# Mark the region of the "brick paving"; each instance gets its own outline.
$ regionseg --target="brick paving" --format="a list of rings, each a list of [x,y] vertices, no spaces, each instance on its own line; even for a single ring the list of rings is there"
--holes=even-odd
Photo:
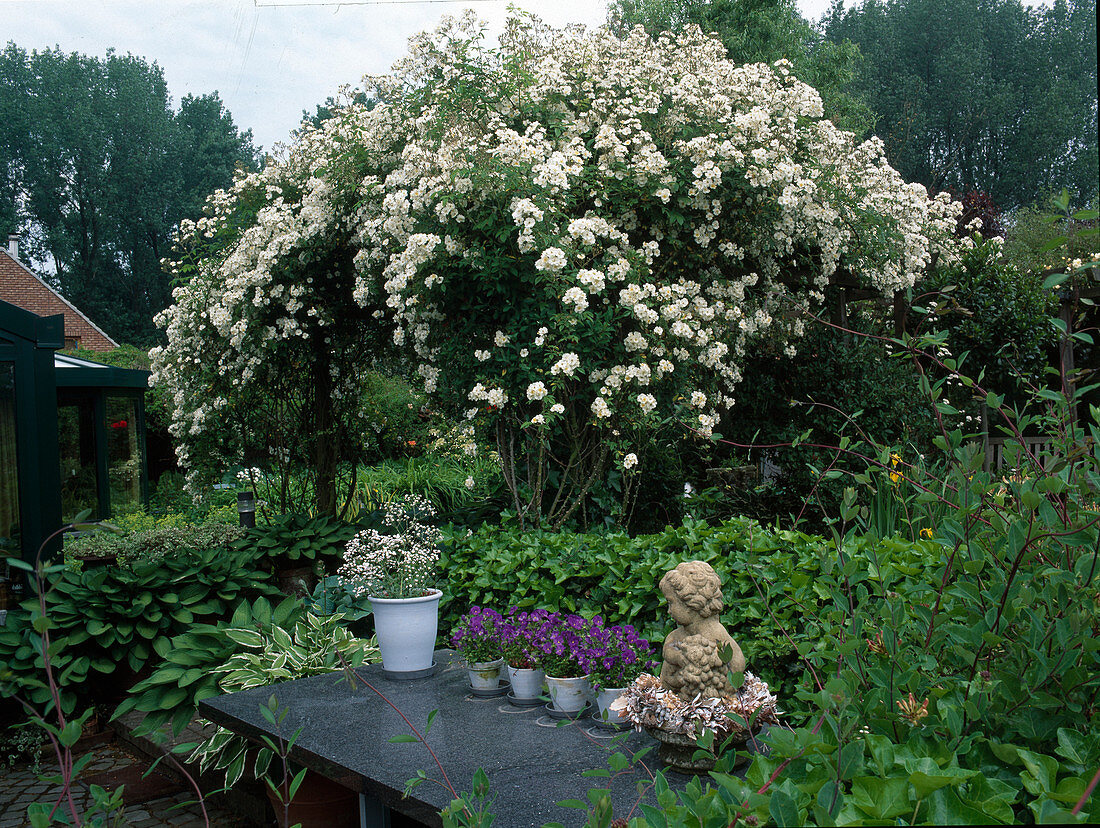
[[[30,824],[26,816],[28,806],[37,802],[54,803],[61,786],[43,782],[27,762],[3,774],[0,780],[0,828],[22,828]],[[185,791],[125,807],[122,824],[134,828],[180,828],[206,825],[193,791]],[[139,763],[147,768],[149,762],[129,745],[118,740],[92,748],[95,757],[85,769],[84,775],[117,770]],[[206,803],[211,828],[244,828],[252,824],[215,804]],[[93,799],[85,783],[78,781],[72,788],[73,799],[82,814]],[[57,770],[50,766],[50,757],[43,756],[41,775],[50,775]]]

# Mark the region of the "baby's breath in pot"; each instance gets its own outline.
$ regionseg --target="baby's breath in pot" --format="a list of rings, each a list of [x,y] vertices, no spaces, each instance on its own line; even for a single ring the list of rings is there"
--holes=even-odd
[[[417,495],[409,495],[383,506],[382,530],[370,529],[362,531],[348,542],[344,556],[344,562],[338,573],[342,583],[356,596],[370,596],[384,598],[412,598],[428,594],[434,586],[442,536],[439,529],[427,522],[436,517],[436,512],[427,500]]]

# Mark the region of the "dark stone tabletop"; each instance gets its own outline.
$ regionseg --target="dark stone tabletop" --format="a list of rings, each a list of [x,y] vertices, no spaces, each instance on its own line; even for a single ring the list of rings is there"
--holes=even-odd
[[[607,767],[607,755],[618,750],[629,755],[647,746],[655,747],[642,761],[652,771],[657,770],[656,742],[644,734],[629,732],[619,743],[589,718],[559,726],[542,708],[516,708],[504,698],[473,698],[468,689],[468,679],[461,658],[451,651],[437,651],[438,671],[433,677],[401,682],[385,677],[379,664],[360,668],[356,688],[340,673],[294,680],[208,699],[199,704],[202,716],[256,741],[261,734],[276,735],[259,710],[273,694],[287,715],[279,730],[284,738],[301,729],[290,755],[294,760],[427,825],[440,826],[439,811],[453,799],[450,789],[429,780],[403,798],[406,782],[423,770],[430,779],[442,781],[442,772],[424,743],[389,743],[391,737],[413,733],[401,714],[423,734],[430,713],[438,710],[426,739],[456,792],[470,791],[475,770],[483,767],[489,778],[496,827],[513,828],[559,822],[567,826],[584,824],[584,812],[555,804],[566,799],[586,800],[589,788],[610,786],[615,817],[627,818],[639,799],[638,783],[651,779],[646,769],[638,764],[612,779],[582,777],[583,771]],[[689,777],[665,773],[672,787],[684,787]],[[645,798],[653,804],[650,787]]]

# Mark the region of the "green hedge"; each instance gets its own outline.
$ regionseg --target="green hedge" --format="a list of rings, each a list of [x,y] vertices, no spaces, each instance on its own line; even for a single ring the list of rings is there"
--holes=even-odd
[[[658,585],[663,574],[684,560],[700,559],[710,563],[721,577],[726,604],[722,619],[745,653],[750,668],[786,694],[803,673],[795,650],[800,642],[817,642],[820,632],[817,613],[825,596],[815,589],[815,576],[834,570],[837,553],[831,541],[799,532],[771,529],[744,518],[712,526],[694,520],[654,535],[556,533],[485,527],[475,533],[451,532],[440,563],[447,577],[440,627],[448,632],[470,606],[542,608],[601,615],[611,623],[631,622],[650,640],[659,643],[672,628]],[[905,578],[917,579],[936,554],[931,543],[859,538],[846,542],[845,549],[852,558],[854,583],[874,576],[881,566],[889,565]]]

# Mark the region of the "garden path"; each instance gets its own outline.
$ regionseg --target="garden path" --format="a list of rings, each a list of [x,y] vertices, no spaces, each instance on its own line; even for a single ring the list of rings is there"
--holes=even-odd
[[[181,790],[181,785],[166,779],[159,785],[149,785],[150,780],[138,781],[149,762],[126,744],[110,742],[92,748],[95,756],[82,776],[103,785],[109,776],[126,781],[126,789],[135,792],[140,800],[125,807],[123,823],[131,828],[178,828],[204,825],[201,810],[192,791]],[[54,802],[60,786],[41,781],[40,774],[51,774],[49,757],[43,754],[40,773],[36,773],[30,763],[21,763],[4,773],[0,785],[0,828],[22,828],[30,824],[26,817],[28,805],[38,802]],[[224,809],[207,803],[207,810],[212,828],[239,828],[249,824]],[[82,812],[92,801],[87,782],[81,781],[74,786],[73,799]],[[141,772],[129,771],[137,765]]]

